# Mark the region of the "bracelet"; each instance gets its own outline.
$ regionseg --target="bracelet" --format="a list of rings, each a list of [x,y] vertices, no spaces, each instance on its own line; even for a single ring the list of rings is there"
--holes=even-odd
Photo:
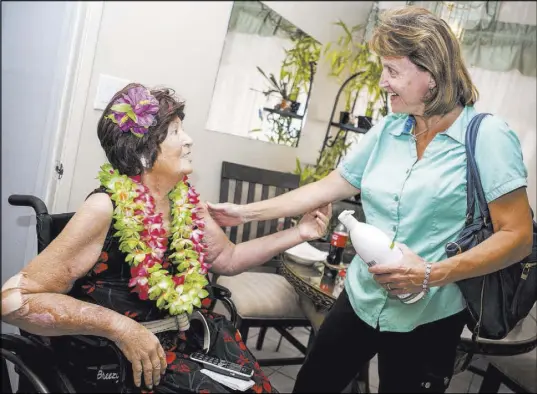
[[[432,267],[432,263],[430,262],[428,262],[426,263],[425,274],[422,286],[423,292],[427,294],[429,291],[429,289],[428,284]]]

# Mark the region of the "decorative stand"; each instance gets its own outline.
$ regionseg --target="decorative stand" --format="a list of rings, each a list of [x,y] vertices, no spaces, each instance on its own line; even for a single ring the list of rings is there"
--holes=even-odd
[[[310,98],[311,91],[315,69],[316,62],[309,62],[310,70],[309,90],[308,91],[304,109],[304,115],[299,115],[290,111],[284,111],[266,107],[262,109],[270,114],[267,117],[268,120],[274,122],[274,115],[287,118],[285,124],[288,133],[291,138],[294,139],[293,146],[294,147],[298,146],[298,143],[300,136],[303,124],[303,120],[306,114]],[[291,124],[293,119],[297,119],[300,120],[300,127],[297,131],[295,136],[291,132]]]
[[[340,136],[343,132],[343,140],[346,140],[349,131],[352,132],[365,134],[371,128],[371,124],[368,128],[356,127],[348,124],[344,124],[334,121],[334,117],[339,101],[342,92],[347,84],[355,78],[363,73],[363,70],[350,76],[341,86],[337,94],[332,110],[330,120],[328,124],[323,143],[319,156],[317,160],[317,166],[320,162],[326,146],[330,148],[340,139]],[[335,137],[331,140],[330,132],[332,127],[335,127],[339,129]],[[355,112],[354,111],[358,95],[358,91],[353,103],[351,114]],[[339,163],[341,157],[339,157],[336,163],[336,167]]]

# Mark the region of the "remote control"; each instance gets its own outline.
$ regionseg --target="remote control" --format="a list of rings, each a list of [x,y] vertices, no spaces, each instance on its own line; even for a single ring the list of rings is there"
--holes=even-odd
[[[246,366],[242,366],[238,364],[219,359],[219,358],[210,356],[199,352],[195,352],[190,355],[190,358],[195,361],[202,363],[206,369],[219,373],[226,376],[230,376],[239,379],[248,381],[253,375],[253,369]]]

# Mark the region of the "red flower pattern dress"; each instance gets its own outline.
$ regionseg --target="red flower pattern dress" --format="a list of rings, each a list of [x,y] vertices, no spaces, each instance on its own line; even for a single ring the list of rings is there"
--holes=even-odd
[[[155,320],[168,317],[167,313],[158,309],[152,300],[140,300],[137,294],[132,292],[128,285],[131,278],[129,265],[125,261],[125,255],[120,251],[117,238],[112,236],[114,229],[112,223],[104,244],[102,253],[92,269],[83,277],[76,282],[71,293],[75,297],[104,306],[140,322]],[[154,392],[165,393],[191,392],[210,393],[234,392],[229,387],[222,385],[201,372],[202,366],[196,362],[191,361],[188,356],[192,351],[200,350],[199,339],[187,337],[184,332],[169,331],[156,334],[166,352],[168,368],[159,385],[153,388]],[[245,345],[239,333],[225,317],[207,310],[212,300],[206,297],[203,301],[201,312],[207,320],[211,333],[211,348],[208,354],[241,365],[246,365],[254,369],[254,386],[246,392],[264,393],[277,392],[264,374],[255,358]],[[174,265],[166,263],[166,268],[173,274]],[[102,189],[97,189],[92,193],[105,191]],[[170,254],[167,250],[164,260]],[[132,380],[132,373],[129,368],[129,375]]]

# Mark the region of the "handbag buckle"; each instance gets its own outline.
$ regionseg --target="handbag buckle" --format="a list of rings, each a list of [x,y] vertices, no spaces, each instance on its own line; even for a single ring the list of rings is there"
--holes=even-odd
[[[448,241],[447,246],[451,245],[455,245],[456,246],[458,250],[456,254],[455,255],[461,254],[462,252],[461,246],[456,242],[449,242]]]

